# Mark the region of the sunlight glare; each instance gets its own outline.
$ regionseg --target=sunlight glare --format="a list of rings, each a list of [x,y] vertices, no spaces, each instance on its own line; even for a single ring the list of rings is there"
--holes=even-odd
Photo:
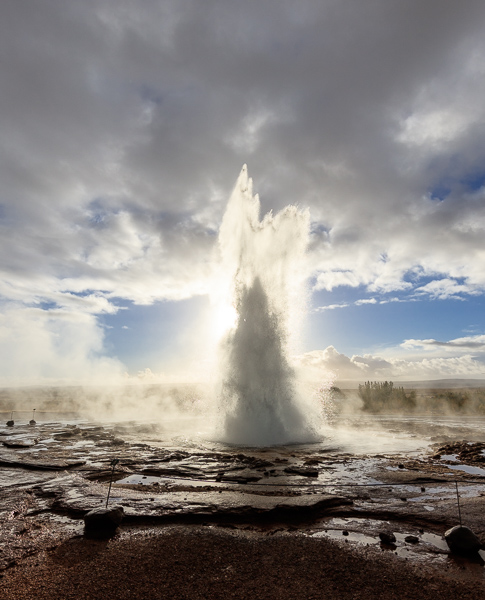
[[[223,335],[236,326],[238,316],[235,307],[228,303],[220,303],[214,307],[212,318],[213,333],[216,340],[220,340],[223,336]]]

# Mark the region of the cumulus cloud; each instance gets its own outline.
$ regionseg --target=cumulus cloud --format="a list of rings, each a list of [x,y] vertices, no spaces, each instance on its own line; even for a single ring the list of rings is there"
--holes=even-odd
[[[387,378],[391,375],[391,363],[381,358],[368,355],[362,356],[355,356],[349,357],[342,353],[339,353],[333,346],[329,346],[325,350],[308,352],[295,358],[295,363],[298,371],[303,378],[309,379],[315,381],[325,380],[331,378],[338,380],[342,379],[359,380],[366,380],[370,378],[378,379]]]
[[[295,365],[302,378],[315,382],[326,381],[330,379],[336,382],[348,380],[359,383],[369,380],[387,380],[402,381],[450,378],[475,378],[482,379],[485,373],[485,343],[464,345],[450,343],[441,345],[432,340],[424,340],[419,343],[415,340],[410,340],[402,346],[410,351],[408,356],[400,354],[393,349],[386,352],[386,357],[367,354],[362,356],[356,355],[348,357],[331,346],[322,351],[314,351],[295,357]],[[427,352],[432,345],[439,346],[440,352]],[[454,352],[446,352],[447,347]],[[462,352],[455,352],[458,347]],[[426,352],[415,352],[418,349]],[[475,351],[471,355],[470,350]]]
[[[464,296],[481,294],[481,292],[477,287],[469,284],[460,284],[455,280],[448,278],[444,278],[446,279],[434,280],[422,286],[417,287],[415,291],[417,295],[427,295],[432,298],[439,299],[446,299],[450,298],[463,300]]]
[[[449,349],[456,352],[462,349],[466,352],[475,349],[481,349],[485,350],[485,335],[477,335],[454,339],[449,341],[440,341],[433,339],[427,339],[421,340],[411,339],[407,340],[401,344],[401,347],[405,349],[423,349],[428,350],[445,349]]]
[[[0,100],[0,293],[6,315],[12,301],[32,324],[32,309],[46,311],[44,322],[52,322],[51,309],[76,311],[88,319],[91,335],[85,356],[98,352],[103,334],[95,315],[115,313],[121,300],[143,305],[162,300],[178,300],[208,293],[213,279],[217,232],[230,190],[243,163],[248,163],[265,210],[295,203],[310,209],[313,224],[307,271],[314,276],[316,290],[364,286],[370,294],[412,292],[431,298],[465,297],[485,292],[485,190],[482,181],[485,161],[485,75],[484,3],[471,0],[460,11],[452,1],[378,0],[369,4],[314,0],[255,2],[176,0],[135,4],[129,0],[50,1],[45,3],[7,0],[3,3],[0,36],[2,94]]]

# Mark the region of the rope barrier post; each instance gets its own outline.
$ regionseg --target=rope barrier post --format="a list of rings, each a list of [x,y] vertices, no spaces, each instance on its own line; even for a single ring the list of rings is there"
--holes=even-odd
[[[112,483],[115,467],[117,463],[118,465],[119,459],[115,459],[110,462],[110,466],[112,467],[110,475],[110,479],[107,497],[106,502],[106,506],[104,507],[108,508],[108,505],[110,494]]]
[[[457,500],[458,512],[460,527],[462,526],[462,522],[461,511],[459,496],[458,481],[459,480],[455,479],[456,492]]]

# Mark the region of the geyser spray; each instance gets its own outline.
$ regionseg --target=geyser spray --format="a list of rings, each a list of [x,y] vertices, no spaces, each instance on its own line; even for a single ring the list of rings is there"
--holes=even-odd
[[[294,313],[303,294],[302,266],[309,235],[309,213],[290,205],[274,216],[270,212],[260,221],[260,204],[258,196],[252,193],[252,182],[244,165],[230,198],[219,232],[219,241],[225,278],[230,286],[229,294],[235,314],[234,324],[221,340],[220,348],[218,397],[221,422],[219,440],[238,445],[261,446],[314,441],[318,439],[317,410],[300,392],[296,375],[289,361],[290,323],[295,323]]]

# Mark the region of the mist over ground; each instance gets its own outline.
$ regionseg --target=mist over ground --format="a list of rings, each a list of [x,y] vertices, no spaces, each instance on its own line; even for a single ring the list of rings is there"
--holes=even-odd
[[[79,418],[93,421],[126,422],[143,422],[166,427],[175,433],[191,435],[202,429],[214,431],[220,417],[213,387],[205,383],[193,384],[141,384],[119,386],[85,386],[6,388],[0,389],[0,418],[7,420],[14,410],[14,420],[21,424],[31,420],[34,407],[39,420],[55,420],[69,418]],[[408,386],[402,382],[393,383],[394,395],[371,394],[367,399],[358,386],[364,391],[365,381],[346,388],[329,383],[323,386],[307,381],[298,392],[307,396],[307,403],[312,405],[312,412],[320,411],[322,427],[335,424],[335,418],[365,415],[370,418],[374,415],[418,415],[485,416],[485,386],[467,387],[463,381],[461,386],[446,387],[444,382],[423,382],[423,386]],[[381,386],[385,382],[372,382]],[[403,400],[403,393],[409,400]]]

